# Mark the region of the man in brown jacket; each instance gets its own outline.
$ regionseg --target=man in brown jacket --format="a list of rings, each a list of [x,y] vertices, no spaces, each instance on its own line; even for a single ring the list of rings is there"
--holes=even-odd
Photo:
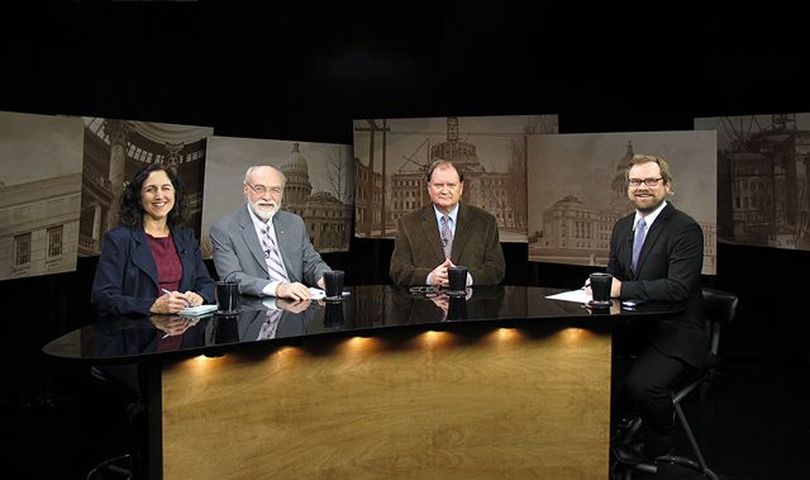
[[[401,217],[398,222],[396,239],[390,266],[390,276],[396,285],[448,285],[448,267],[457,265],[468,268],[467,285],[488,285],[501,283],[505,272],[505,263],[499,239],[499,234],[495,218],[490,214],[479,208],[459,203],[463,192],[463,174],[450,161],[438,160],[431,165],[426,176],[428,191],[432,204]]]

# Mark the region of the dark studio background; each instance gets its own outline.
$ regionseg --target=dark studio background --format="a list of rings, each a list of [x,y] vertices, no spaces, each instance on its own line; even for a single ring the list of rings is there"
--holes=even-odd
[[[471,2],[338,2],[321,5],[307,2],[263,2],[262,6],[214,5],[208,2],[71,2],[24,6],[27,11],[4,12],[0,40],[0,111],[120,118],[215,127],[215,135],[352,144],[352,119],[462,115],[559,114],[560,133],[691,130],[694,117],[803,112],[810,112],[808,42],[789,13],[758,12],[742,20],[733,12],[707,17],[706,7],[656,12],[561,11],[561,5],[501,2],[480,6]],[[90,438],[115,432],[114,426],[83,423],[107,402],[90,394],[84,369],[55,364],[41,355],[43,344],[88,322],[87,303],[96,259],[79,258],[77,272],[0,282],[3,332],[0,336],[0,421],[11,448],[3,451],[4,470],[26,469],[32,478],[75,478],[117,448],[114,442],[100,446]],[[804,303],[808,289],[801,273],[810,262],[809,252],[718,244],[718,276],[704,278],[705,285],[734,292],[741,297],[738,321],[725,333],[721,353],[756,400],[764,395],[790,403],[810,370],[810,327]],[[528,263],[526,244],[503,244],[507,265],[506,284],[564,287],[577,287],[592,269],[560,265]],[[350,252],[324,255],[330,266],[346,270],[348,284],[387,283],[392,241],[353,239]],[[758,442],[810,444],[809,414],[789,418],[751,403],[737,406],[758,423],[759,434],[737,442],[756,453]],[[780,478],[787,478],[799,460],[789,458]],[[13,159],[3,159],[2,168],[14,168]],[[762,478],[753,470],[743,478]]]

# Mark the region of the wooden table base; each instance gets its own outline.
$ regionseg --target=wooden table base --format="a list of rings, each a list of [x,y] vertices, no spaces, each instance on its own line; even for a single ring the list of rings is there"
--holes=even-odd
[[[199,357],[165,367],[162,380],[164,479],[346,478],[490,479],[507,478],[606,478],[608,470],[611,336],[571,327],[539,335],[524,330],[497,328],[471,337],[449,332],[427,332],[395,337],[330,339],[249,355],[243,353],[214,358]]]

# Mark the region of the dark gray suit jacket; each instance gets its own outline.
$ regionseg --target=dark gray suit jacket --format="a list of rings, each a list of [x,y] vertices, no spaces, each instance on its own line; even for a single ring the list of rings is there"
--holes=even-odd
[[[262,296],[262,289],[271,282],[260,243],[246,205],[241,208],[217,220],[212,226],[209,232],[213,247],[213,257],[215,266],[220,279],[230,281],[238,281],[240,294]],[[272,220],[282,258],[291,282],[300,282],[308,286],[315,286],[325,271],[331,270],[314,248],[308,236],[304,222],[299,216],[289,212],[278,210]]]
[[[658,322],[650,339],[652,345],[662,353],[682,360],[698,368],[702,367],[707,357],[708,341],[704,318],[700,277],[703,259],[703,235],[700,226],[689,216],[668,203],[661,212],[648,232],[639,257],[637,272],[631,270],[634,213],[620,219],[613,228],[607,272],[622,281],[621,298],[653,301],[672,302],[685,310],[681,313]]]
[[[460,203],[455,234],[453,240],[451,260],[455,265],[467,267],[475,285],[488,285],[501,283],[505,273],[505,262],[499,239],[499,234],[495,217],[480,208]],[[395,245],[390,264],[390,276],[396,285],[423,285],[427,276],[433,269],[445,261],[433,204],[401,217],[398,222]]]

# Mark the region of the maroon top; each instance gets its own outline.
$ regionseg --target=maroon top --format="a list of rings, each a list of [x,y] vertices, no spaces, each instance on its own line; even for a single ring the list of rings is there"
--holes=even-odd
[[[183,335],[176,335],[167,337],[162,335],[162,331],[158,330],[157,332],[160,337],[158,341],[157,350],[158,352],[166,351],[170,351],[179,350],[182,344]]]
[[[147,234],[148,243],[157,268],[159,288],[171,291],[177,290],[183,273],[182,266],[171,235],[161,238],[157,238]],[[164,295],[163,291],[159,291],[158,296]]]

